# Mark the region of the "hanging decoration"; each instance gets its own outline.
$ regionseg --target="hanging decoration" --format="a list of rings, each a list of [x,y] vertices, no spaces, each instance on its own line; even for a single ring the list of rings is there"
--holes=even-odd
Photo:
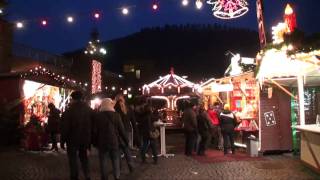
[[[221,19],[232,19],[240,17],[247,13],[249,11],[248,4],[246,0],[208,0],[207,3],[208,4],[213,5],[212,11],[214,16]]]
[[[92,94],[94,94],[101,91],[102,81],[101,72],[102,68],[102,64],[98,61],[94,60],[92,60],[92,77],[91,88],[92,86],[91,90]]]
[[[30,77],[45,75],[50,77],[54,79],[57,82],[63,84],[67,84],[71,86],[75,86],[79,87],[84,88],[88,86],[88,83],[78,82],[75,80],[64,75],[56,73],[52,71],[45,67],[41,66],[39,66],[29,69],[29,71],[21,73],[20,76],[22,78],[27,79]]]

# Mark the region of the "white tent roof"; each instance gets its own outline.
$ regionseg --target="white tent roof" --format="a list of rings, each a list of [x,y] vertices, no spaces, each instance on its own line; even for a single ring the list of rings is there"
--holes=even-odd
[[[316,51],[313,51],[309,53],[300,53],[292,56],[288,56],[286,51],[271,49],[266,52],[262,60],[259,71],[257,75],[257,78],[261,83],[266,80],[270,79],[277,80],[280,84],[288,86],[296,86],[296,77],[299,75],[305,76],[305,81],[309,86],[316,85],[320,85],[320,60],[317,58],[320,54],[320,50]]]

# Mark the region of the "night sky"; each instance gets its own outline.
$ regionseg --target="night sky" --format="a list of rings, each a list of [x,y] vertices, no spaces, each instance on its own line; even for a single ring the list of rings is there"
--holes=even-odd
[[[232,20],[219,20],[213,16],[211,10],[212,6],[205,3],[201,11],[195,8],[194,1],[190,0],[189,4],[186,8],[181,5],[181,0],[158,0],[160,8],[156,11],[152,10],[152,0],[9,0],[9,5],[7,9],[8,14],[7,19],[13,22],[20,20],[27,20],[24,30],[15,30],[15,42],[21,43],[53,53],[61,53],[77,49],[82,48],[86,45],[89,39],[89,34],[94,27],[97,27],[100,33],[100,39],[104,41],[121,37],[134,33],[145,27],[162,26],[166,24],[212,24],[217,23],[235,27],[243,27],[257,30],[257,24],[255,6],[255,0],[248,0],[250,7],[249,12],[242,17]],[[282,20],[284,8],[287,2],[292,3],[297,14],[298,27],[307,33],[320,32],[320,14],[318,11],[320,7],[320,0],[264,0],[266,29],[267,31],[271,31],[271,26]],[[123,16],[120,9],[124,5],[131,6],[129,16]],[[72,24],[68,24],[65,19],[67,14],[74,15],[76,21]],[[97,21],[91,15],[96,11],[101,11],[102,17]],[[45,28],[40,25],[40,19],[48,18],[48,24]]]

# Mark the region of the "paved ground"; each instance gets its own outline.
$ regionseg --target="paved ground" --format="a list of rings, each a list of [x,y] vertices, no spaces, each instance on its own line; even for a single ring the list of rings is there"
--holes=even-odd
[[[227,179],[259,180],[284,179],[292,180],[315,179],[320,179],[320,177],[302,165],[296,157],[282,155],[268,156],[264,157],[264,160],[254,161],[221,162],[219,163],[201,163],[194,159],[183,155],[172,145],[178,145],[182,141],[180,136],[179,138],[168,142],[172,146],[172,151],[176,153],[175,157],[167,158],[160,158],[158,165],[152,165],[152,159],[148,159],[149,163],[141,165],[139,159],[135,159],[136,165],[136,169],[134,173],[130,174],[125,165],[122,174],[122,179],[139,180],[149,180],[153,179],[158,180],[183,180],[194,179],[198,180]],[[64,152],[56,153],[47,152],[37,153],[26,152],[10,148],[0,152],[0,180],[64,180],[68,179],[68,169],[66,156]],[[91,171],[93,179],[99,179],[99,170],[96,152],[94,151],[90,154],[91,166]]]

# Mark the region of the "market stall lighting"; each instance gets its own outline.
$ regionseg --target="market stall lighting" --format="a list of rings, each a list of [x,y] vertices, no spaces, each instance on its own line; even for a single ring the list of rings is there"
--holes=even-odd
[[[23,22],[18,22],[17,21],[16,26],[18,29],[22,29],[24,26]]]
[[[203,6],[203,4],[201,0],[197,0],[195,4],[196,4],[197,9],[201,9]]]
[[[280,23],[279,23],[275,26],[272,27],[272,34],[273,44],[279,44],[283,42],[284,42],[284,34],[288,32],[287,25],[287,24],[282,22]]]
[[[129,9],[127,8],[122,8],[122,14],[124,15],[128,15],[129,13]]]
[[[67,18],[67,22],[72,23],[74,22],[74,18],[72,16],[68,16]]]
[[[4,12],[3,9],[0,9],[0,14],[1,16]]]
[[[189,3],[189,1],[187,0],[182,0],[182,4],[183,6],[187,6]]]

